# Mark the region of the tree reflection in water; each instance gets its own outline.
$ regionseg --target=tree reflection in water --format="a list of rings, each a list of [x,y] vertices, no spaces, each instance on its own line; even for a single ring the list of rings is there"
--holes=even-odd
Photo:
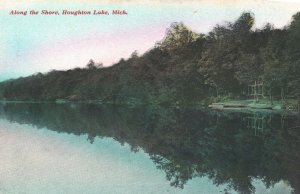
[[[215,185],[226,184],[240,193],[252,193],[256,190],[252,184],[253,179],[260,178],[268,188],[281,180],[288,181],[296,194],[300,192],[299,182],[300,178],[300,157],[299,153],[300,143],[300,120],[298,116],[284,115],[265,113],[232,113],[207,110],[183,109],[166,109],[154,107],[142,107],[136,108],[79,104],[20,104],[8,103],[0,106],[0,117],[21,124],[30,124],[40,128],[44,127],[59,132],[70,133],[78,135],[87,134],[89,142],[93,143],[95,137],[111,137],[123,144],[128,143],[134,152],[142,149],[149,154],[155,165],[166,173],[166,177],[172,186],[183,188],[187,181],[195,177],[209,177]]]

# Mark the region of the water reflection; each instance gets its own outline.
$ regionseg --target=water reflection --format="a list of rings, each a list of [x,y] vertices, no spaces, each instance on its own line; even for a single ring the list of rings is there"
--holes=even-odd
[[[86,134],[89,142],[94,143],[95,137],[111,137],[123,144],[128,143],[134,153],[140,149],[148,153],[158,169],[164,171],[167,179],[172,186],[183,188],[187,182],[195,177],[209,177],[215,185],[229,185],[228,190],[233,189],[240,193],[251,193],[255,191],[253,181],[259,179],[268,187],[273,185],[283,180],[291,186],[296,194],[300,192],[299,182],[300,178],[299,155],[300,141],[299,118],[296,116],[265,113],[232,113],[207,110],[201,110],[187,109],[183,110],[148,107],[133,108],[123,107],[71,104],[58,105],[54,104],[10,104],[0,105],[0,117],[21,124],[30,124],[39,128],[47,128],[54,131],[79,135]]]

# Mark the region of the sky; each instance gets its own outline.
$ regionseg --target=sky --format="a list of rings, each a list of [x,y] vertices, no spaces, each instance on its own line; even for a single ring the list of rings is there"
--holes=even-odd
[[[227,21],[234,22],[244,10],[254,12],[256,21],[254,28],[260,28],[268,22],[272,23],[277,29],[289,24],[293,14],[300,10],[300,0],[251,0],[247,1],[237,0],[189,0],[185,1],[167,0],[163,3],[157,0],[126,1],[68,0],[0,0],[0,81],[29,75],[39,72],[44,73],[54,69],[59,70],[65,70],[77,67],[84,67],[91,58],[96,62],[109,66],[117,62],[122,58],[128,58],[136,49],[140,55],[153,47],[157,41],[162,40],[168,27],[173,22],[183,22],[192,30],[199,33],[207,33],[217,24],[221,24]],[[65,10],[73,11],[82,10],[88,11],[99,10],[106,10],[110,12],[115,9],[127,11],[128,15],[86,15],[82,16],[64,15],[52,16],[40,15],[10,15],[11,10],[22,11],[28,11],[35,10],[40,12],[44,10],[61,12]]]

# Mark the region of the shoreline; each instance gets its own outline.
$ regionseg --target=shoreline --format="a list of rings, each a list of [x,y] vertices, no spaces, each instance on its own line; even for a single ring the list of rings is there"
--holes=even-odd
[[[131,101],[117,102],[96,100],[92,100],[72,101],[59,99],[55,101],[40,101],[8,100],[0,100],[1,104],[11,103],[20,104],[81,104],[104,105],[116,105],[133,107],[142,106],[154,106],[166,108],[174,108],[178,109],[185,108],[193,108],[197,109],[201,108],[219,111],[237,112],[250,113],[254,112],[271,113],[279,113],[290,114],[294,115],[299,113],[299,110],[296,111],[287,109],[284,107],[283,103],[277,102],[277,101],[271,105],[272,104],[268,104],[261,102],[253,103],[253,101],[249,100],[223,101],[211,103],[204,103],[181,104],[171,103],[167,105],[158,103],[148,103],[137,101]]]

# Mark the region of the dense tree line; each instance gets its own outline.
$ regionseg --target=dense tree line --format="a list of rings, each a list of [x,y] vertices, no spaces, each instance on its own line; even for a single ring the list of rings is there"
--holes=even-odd
[[[247,94],[247,86],[257,80],[263,80],[265,85],[265,96],[270,96],[282,99],[288,98],[299,99],[300,93],[299,89],[300,77],[300,11],[293,16],[290,24],[281,29],[275,29],[271,24],[267,24],[261,29],[252,29],[255,21],[252,13],[244,12],[236,21],[216,26],[207,34],[200,34],[193,32],[182,23],[173,23],[167,31],[164,39],[156,44],[153,48],[140,56],[135,51],[128,60],[122,59],[111,67],[104,68],[101,64],[95,64],[92,60],[88,63],[87,68],[77,68],[66,71],[52,71],[45,74],[40,73],[28,77],[5,81],[0,84],[0,96],[7,100],[20,100],[53,101],[60,99],[71,100],[92,100],[116,103],[129,102],[142,103],[177,104],[200,103],[212,97],[223,96],[234,98],[244,98]]]

